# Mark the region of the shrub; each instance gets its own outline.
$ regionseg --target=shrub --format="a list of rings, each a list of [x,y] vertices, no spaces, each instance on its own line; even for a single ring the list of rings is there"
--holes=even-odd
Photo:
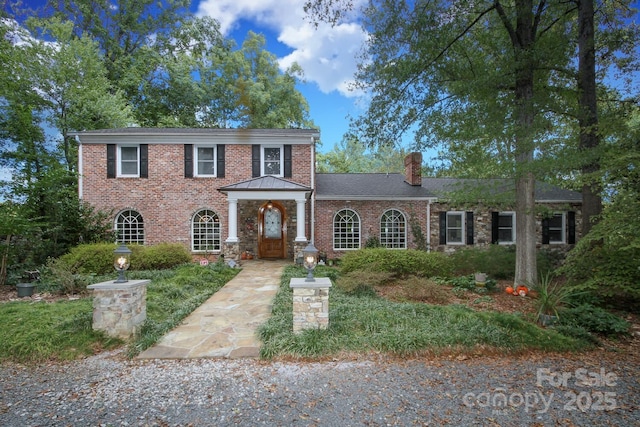
[[[183,245],[175,243],[162,243],[155,245],[146,247],[138,253],[136,257],[132,256],[132,265],[139,270],[151,270],[172,268],[179,265],[191,262],[192,258],[190,254]]]
[[[42,269],[40,279],[40,283],[37,288],[41,291],[45,291],[58,294],[75,294],[85,292],[87,286],[91,284],[88,276],[71,272],[68,268],[66,264],[59,259],[54,259],[50,258]]]
[[[583,328],[587,331],[603,335],[617,335],[626,333],[629,328],[629,323],[623,319],[601,308],[588,304],[581,304],[581,305],[563,310],[561,321],[563,325]]]
[[[412,301],[419,301],[434,304],[447,304],[450,300],[450,292],[438,284],[434,280],[421,277],[411,276],[398,282],[400,286],[401,290],[400,296]]]
[[[447,279],[438,278],[438,283],[445,284],[452,286],[454,290],[468,290],[475,291],[481,289],[476,286],[475,276],[472,273],[471,275],[459,276]],[[484,290],[489,291],[493,291],[496,289],[497,285],[496,281],[492,279],[487,279],[485,282]]]
[[[102,275],[114,273],[114,251],[117,247],[114,243],[82,244],[74,248],[68,253],[59,258],[61,265],[66,267],[72,274],[93,274]],[[165,243],[152,246],[130,245],[126,246],[132,251],[130,271],[145,270],[168,269],[191,261],[191,255],[182,245]]]
[[[343,290],[346,293],[356,293],[362,291],[366,288],[371,289],[376,286],[387,284],[392,280],[394,276],[392,273],[386,272],[362,270],[357,270],[342,275],[336,279],[336,286]]]
[[[476,272],[483,272],[496,279],[513,279],[515,274],[515,261],[516,257],[515,246],[495,245],[496,244],[483,248],[476,248],[478,247],[460,249],[451,255],[454,261],[456,267],[454,272],[458,275],[467,275]],[[563,254],[557,251],[541,250],[537,252],[537,259],[538,269],[541,274],[546,274],[551,271],[559,265],[563,258]]]
[[[373,248],[369,249],[363,249],[345,254],[341,259],[341,272],[344,274],[358,270],[363,270],[381,272],[387,272],[399,275],[406,275],[413,274],[426,277],[442,276],[446,277],[450,276],[453,269],[453,263],[451,258],[443,253],[435,252],[427,252],[416,250],[392,250],[384,248]]]

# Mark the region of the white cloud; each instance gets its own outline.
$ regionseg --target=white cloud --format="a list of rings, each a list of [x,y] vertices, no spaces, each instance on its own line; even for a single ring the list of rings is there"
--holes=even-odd
[[[332,27],[326,24],[319,25],[317,29],[306,20],[302,0],[204,0],[199,5],[198,14],[210,16],[220,21],[222,33],[227,34],[237,26],[240,20],[250,21],[274,31],[278,36],[278,41],[292,49],[291,53],[278,60],[283,71],[296,61],[303,69],[307,81],[316,83],[321,91],[325,93],[336,91],[345,96],[350,97],[357,96],[348,89],[356,70],[356,56],[367,36],[357,23],[346,23]]]

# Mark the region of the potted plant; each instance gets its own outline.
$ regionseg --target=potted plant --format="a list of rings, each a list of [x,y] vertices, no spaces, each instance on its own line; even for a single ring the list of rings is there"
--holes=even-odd
[[[541,277],[537,285],[533,287],[537,294],[535,306],[537,310],[538,321],[543,326],[551,326],[556,323],[559,317],[559,310],[564,306],[569,304],[573,296],[575,296],[575,292],[570,288],[553,281],[550,272]]]

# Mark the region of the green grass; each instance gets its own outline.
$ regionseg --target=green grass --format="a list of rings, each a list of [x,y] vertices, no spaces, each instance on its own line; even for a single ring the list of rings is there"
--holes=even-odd
[[[13,302],[0,304],[0,322],[3,326],[0,330],[0,360],[10,360],[18,362],[40,362],[48,360],[71,360],[88,355],[94,354],[97,350],[115,348],[123,343],[119,340],[108,337],[102,333],[92,330],[92,300],[88,298],[77,300],[52,303],[36,302]]]
[[[291,277],[303,277],[304,270],[288,266],[282,278],[281,288],[275,298],[272,318],[259,331],[263,344],[260,355],[265,358],[286,357],[324,357],[338,354],[342,352],[355,353],[383,352],[403,356],[419,354],[424,352],[471,351],[478,348],[488,348],[505,354],[535,350],[546,351],[573,351],[585,348],[589,345],[587,341],[562,335],[550,329],[543,329],[513,314],[490,312],[478,312],[461,305],[439,306],[420,303],[392,302],[379,297],[365,287],[359,292],[346,294],[337,286],[330,289],[329,312],[330,324],[327,330],[306,330],[299,334],[292,334],[292,294],[288,285]]]
[[[93,354],[103,349],[110,349],[122,346],[123,342],[92,330],[92,300],[90,296],[74,301],[62,301],[54,303],[36,302],[15,302],[0,304],[0,322],[3,326],[0,330],[0,361],[9,360],[19,362],[38,362],[46,360],[71,360]],[[167,270],[129,272],[128,279],[151,279],[147,289],[147,318],[138,337],[129,346],[128,355],[133,356],[151,346],[165,333],[170,330],[239,272],[216,263],[204,268],[198,265],[190,264]],[[112,277],[92,278],[93,282],[114,279]]]

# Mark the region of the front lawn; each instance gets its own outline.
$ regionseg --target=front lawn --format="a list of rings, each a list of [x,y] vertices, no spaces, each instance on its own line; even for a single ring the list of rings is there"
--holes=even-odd
[[[74,300],[63,298],[53,302],[51,297],[41,300],[10,301],[0,304],[0,361],[35,362],[50,360],[71,360],[123,345],[121,341],[92,330],[92,299],[90,293],[84,293],[80,299]],[[220,264],[212,264],[207,267],[191,264],[165,270],[129,272],[128,279],[151,279],[147,292],[147,319],[139,336],[129,346],[129,355],[133,356],[152,345],[165,333],[174,327],[185,317],[238,273],[238,269],[232,269]],[[113,277],[93,278],[94,282],[113,279]]]
[[[283,275],[280,289],[275,299],[272,318],[259,330],[263,344],[260,355],[265,358],[292,357],[321,357],[336,356],[342,353],[356,353],[383,352],[403,356],[433,353],[462,352],[473,353],[478,351],[509,354],[531,351],[574,351],[588,348],[590,341],[566,336],[551,329],[544,329],[528,321],[521,314],[474,310],[463,304],[439,305],[417,302],[398,302],[383,298],[367,287],[351,292],[346,292],[336,285],[330,289],[329,310],[330,324],[328,330],[306,330],[299,334],[293,334],[292,293],[289,287],[290,277],[304,277],[304,269],[292,266],[286,269]],[[318,268],[317,275],[332,274],[335,279],[336,271],[329,268]]]

